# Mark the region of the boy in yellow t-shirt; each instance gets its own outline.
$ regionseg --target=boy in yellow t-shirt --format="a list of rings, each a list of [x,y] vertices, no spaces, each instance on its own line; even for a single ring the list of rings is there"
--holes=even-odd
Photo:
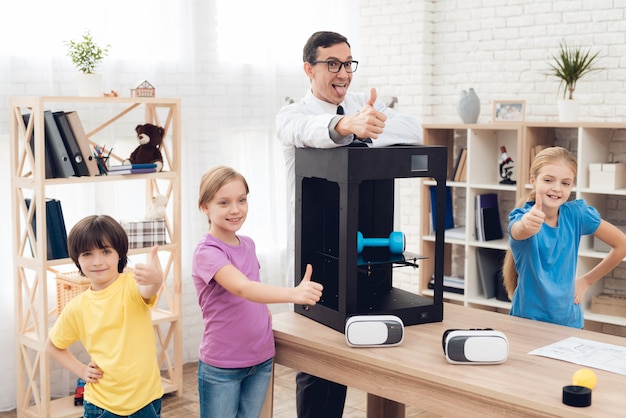
[[[129,245],[126,232],[116,220],[106,215],[93,215],[80,220],[72,229],[68,237],[68,248],[70,256],[82,274],[91,280],[91,288],[72,299],[65,307],[51,330],[47,344],[47,352],[65,368],[85,381],[84,404],[84,418],[107,416],[106,412],[122,416],[149,418],[160,417],[163,391],[157,359],[156,339],[154,334],[150,309],[156,301],[156,295],[163,282],[163,274],[158,258],[158,246],[153,247],[146,264],[137,264],[133,273],[122,273],[128,262],[127,254]],[[80,341],[91,358],[88,364],[81,363],[68,349],[75,341]]]

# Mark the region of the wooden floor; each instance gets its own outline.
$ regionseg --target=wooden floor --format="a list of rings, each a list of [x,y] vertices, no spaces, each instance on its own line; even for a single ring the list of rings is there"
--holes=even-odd
[[[197,385],[197,363],[189,363],[184,366],[184,383],[183,396],[179,397],[170,394],[166,394],[163,399],[162,418],[199,418],[199,411]],[[296,418],[295,401],[295,371],[280,365],[276,365],[275,373],[274,400],[274,418]],[[343,418],[366,418],[366,393],[349,387]],[[406,418],[439,418],[439,415],[419,410],[409,406],[406,410]],[[0,412],[0,418],[17,418],[15,410],[8,412]]]

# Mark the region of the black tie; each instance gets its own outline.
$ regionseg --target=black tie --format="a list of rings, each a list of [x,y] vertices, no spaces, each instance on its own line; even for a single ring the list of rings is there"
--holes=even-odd
[[[345,113],[343,108],[340,104],[337,108],[337,114],[340,115],[344,115]]]

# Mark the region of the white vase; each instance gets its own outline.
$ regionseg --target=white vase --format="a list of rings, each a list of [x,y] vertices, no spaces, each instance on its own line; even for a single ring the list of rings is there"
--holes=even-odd
[[[103,95],[102,84],[102,75],[93,73],[77,73],[77,81],[78,95],[82,97],[97,97]]]
[[[477,122],[478,117],[480,113],[480,100],[473,88],[469,88],[469,91],[462,90],[457,107],[457,113],[464,123],[469,124],[473,124]]]
[[[579,108],[579,103],[572,99],[565,100],[558,100],[558,113],[560,122],[574,122],[578,120]]]

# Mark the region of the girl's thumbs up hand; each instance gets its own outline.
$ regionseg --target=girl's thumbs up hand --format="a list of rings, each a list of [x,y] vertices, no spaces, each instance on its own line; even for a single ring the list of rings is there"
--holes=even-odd
[[[522,223],[526,232],[531,235],[538,233],[545,220],[545,214],[542,210],[542,196],[539,194],[536,195],[535,203],[529,212],[526,213],[522,218]]]
[[[312,266],[308,263],[302,280],[299,285],[295,289],[295,293],[293,303],[313,306],[318,302],[322,294],[323,286],[319,283],[311,281],[312,271]]]

